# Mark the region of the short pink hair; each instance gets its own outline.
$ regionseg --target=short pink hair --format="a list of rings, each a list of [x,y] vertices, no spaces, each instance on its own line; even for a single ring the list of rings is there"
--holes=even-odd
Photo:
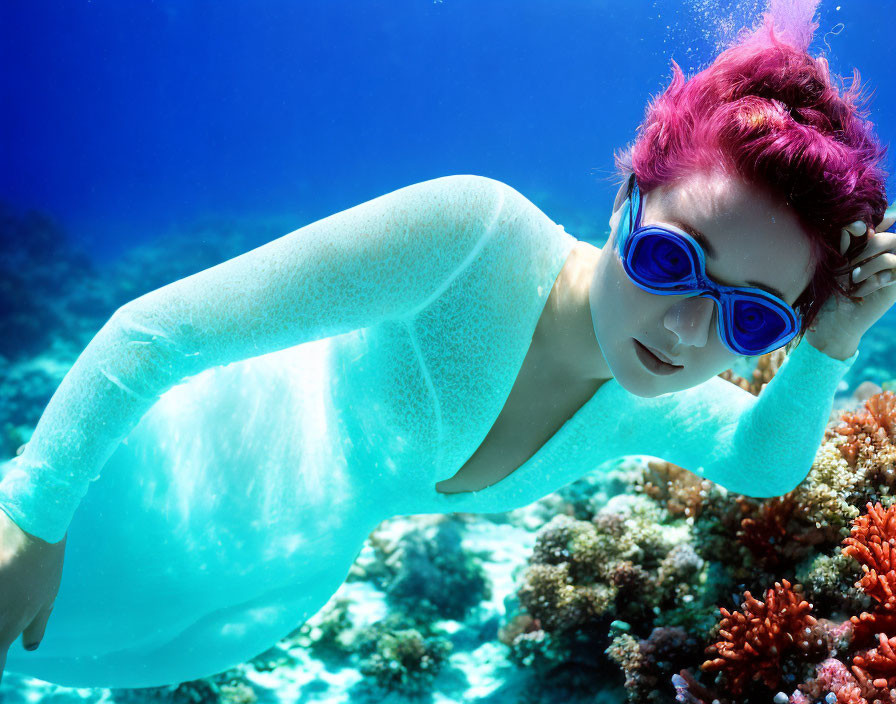
[[[803,18],[784,17],[793,26],[776,34],[774,10],[766,14],[759,29],[721,53],[710,66],[687,80],[673,59],[673,78],[666,91],[650,100],[635,142],[615,155],[616,168],[625,181],[634,172],[643,191],[672,183],[696,171],[718,168],[777,194],[794,209],[810,243],[816,269],[810,284],[793,305],[804,319],[796,345],[826,300],[836,292],[849,296],[837,283],[835,271],[850,263],[839,251],[841,227],[859,219],[874,227],[882,220],[887,203],[885,190],[886,174],[881,167],[887,151],[875,136],[866,112],[856,69],[850,89],[841,95],[832,83],[826,59],[811,57],[806,50],[817,24],[810,20],[818,0],[802,0]]]

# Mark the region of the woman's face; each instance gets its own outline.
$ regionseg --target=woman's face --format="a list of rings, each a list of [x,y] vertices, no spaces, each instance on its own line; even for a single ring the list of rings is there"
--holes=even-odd
[[[624,185],[613,209],[610,240],[601,250],[588,295],[594,330],[608,369],[621,385],[636,396],[649,397],[693,387],[730,368],[738,357],[725,346],[718,335],[716,303],[710,298],[693,296],[661,296],[642,290],[627,277],[617,253],[616,240],[625,193]],[[643,195],[642,223],[670,223],[694,235],[694,229],[704,235],[714,253],[704,250],[708,277],[722,284],[765,288],[792,305],[811,280],[813,268],[809,243],[790,207],[764,191],[722,172],[701,172],[671,185],[656,188]],[[640,360],[635,340],[661,352],[681,369],[665,376],[653,372]]]

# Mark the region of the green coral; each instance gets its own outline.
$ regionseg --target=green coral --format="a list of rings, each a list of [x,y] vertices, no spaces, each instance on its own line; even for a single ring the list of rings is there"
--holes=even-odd
[[[806,478],[795,491],[795,495],[800,504],[806,508],[805,519],[814,524],[817,529],[825,529],[837,540],[849,534],[849,525],[860,513],[857,503],[862,500],[858,498],[864,489],[864,474],[850,467],[838,449],[846,438],[838,437],[829,440],[821,445],[811,470]]]
[[[295,644],[307,647],[314,656],[320,659],[343,659],[349,655],[355,650],[353,625],[349,613],[350,600],[342,597],[333,600],[320,615],[314,628],[307,622],[289,636]]]
[[[117,704],[255,704],[258,700],[258,696],[251,684],[239,670],[233,669],[213,676],[166,686],[141,688],[110,688],[110,698]]]
[[[358,651],[361,657],[359,671],[366,678],[363,686],[399,693],[406,696],[418,696],[431,690],[434,678],[439,674],[453,647],[449,641],[440,637],[426,637],[414,628],[392,629],[390,624],[378,623],[367,629],[359,640]]]
[[[574,584],[569,572],[569,565],[541,565],[535,564],[527,572],[525,582],[519,591],[520,603],[534,619],[538,619],[542,627],[551,632],[573,631],[586,622],[602,616],[614,602],[618,590],[614,586],[605,584],[582,585]]]
[[[859,562],[838,550],[834,555],[819,554],[803,562],[796,571],[796,578],[804,587],[805,594],[819,613],[834,611],[855,614],[871,610],[873,601],[868,595],[854,586],[863,573]]]
[[[685,545],[689,533],[681,520],[670,521],[667,513],[648,498],[640,495],[618,495],[609,500],[592,520],[578,520],[566,515],[555,516],[539,533],[517,594],[519,611],[508,610],[505,644],[511,648],[508,657],[528,670],[538,672],[553,685],[586,690],[617,676],[605,654],[611,621],[622,620],[633,623],[635,629],[649,625],[671,598],[687,596],[687,589],[679,591],[672,582],[692,576],[703,568],[703,561]]]

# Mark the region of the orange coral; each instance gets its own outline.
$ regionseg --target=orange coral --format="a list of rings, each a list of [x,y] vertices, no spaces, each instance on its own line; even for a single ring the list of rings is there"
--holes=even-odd
[[[727,680],[730,691],[735,694],[741,693],[748,679],[761,680],[769,689],[777,686],[781,676],[781,656],[795,646],[807,654],[814,651],[817,638],[816,619],[809,614],[813,606],[803,599],[801,585],[792,586],[786,579],[767,590],[764,601],[757,600],[748,591],[744,593],[743,611],[732,613],[720,606],[722,617],[718,632],[724,639],[708,647],[706,653],[718,656],[701,664],[702,671],[722,671]]]
[[[879,645],[854,656],[852,671],[858,676],[860,681],[871,680],[871,685],[877,689],[888,689],[896,687],[896,648],[896,637],[889,638],[883,633],[878,633]]]
[[[773,569],[781,564],[783,556],[782,549],[789,544],[787,539],[789,535],[787,527],[798,507],[792,493],[779,497],[775,497],[760,504],[754,516],[743,519],[736,535],[738,541],[769,569]]]
[[[670,516],[699,517],[703,509],[704,500],[711,490],[713,483],[677,465],[663,460],[652,459],[647,462],[647,467],[639,483],[639,488],[645,495],[659,503],[664,503]]]
[[[763,500],[757,503],[755,499],[736,495],[733,502],[738,505],[743,515],[736,530],[736,540],[748,549],[758,563],[767,570],[773,570],[784,565],[791,565],[804,559],[814,546],[830,540],[830,533],[834,532],[833,544],[839,542],[840,536],[836,527],[830,530],[819,527],[810,517],[812,508],[804,493],[793,491],[784,495]]]
[[[860,459],[871,459],[880,452],[892,459],[894,446],[896,446],[896,395],[889,390],[872,396],[866,401],[863,408],[855,412],[846,412],[841,415],[841,425],[832,430],[847,439],[839,448],[841,453],[851,467],[855,468]],[[887,463],[892,471],[892,461]]]
[[[880,502],[873,506],[869,501],[866,506],[869,512],[854,519],[850,534],[843,542],[847,546],[842,549],[843,554],[851,556],[860,563],[865,574],[856,585],[881,604],[884,609],[889,610],[896,609],[896,596],[893,591],[893,586],[896,581],[896,550],[896,505],[884,510]]]
[[[850,534],[843,542],[842,554],[851,556],[861,564],[864,575],[855,585],[879,603],[873,614],[865,613],[851,617],[855,630],[856,642],[863,642],[876,633],[891,631],[896,625],[896,542],[896,505],[884,510],[880,502],[873,506],[869,501],[866,505],[867,513],[854,519]]]

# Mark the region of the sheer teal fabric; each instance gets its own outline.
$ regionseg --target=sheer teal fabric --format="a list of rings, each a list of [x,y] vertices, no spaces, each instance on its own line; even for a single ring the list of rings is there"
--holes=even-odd
[[[521,468],[491,487],[475,493],[440,494],[434,484],[453,475],[483,441],[510,392],[551,289],[576,240],[529,201],[506,184],[476,176],[449,176],[409,186],[306,226],[250,252],[140,297],[119,309],[83,352],[51,400],[23,454],[0,467],[0,505],[23,529],[53,543],[69,533],[61,589],[40,650],[26,653],[18,639],[10,648],[6,669],[70,686],[141,687],[173,683],[217,673],[264,651],[323,607],[344,579],[367,535],[382,520],[393,515],[450,511],[499,512],[527,505],[623,454],[655,454],[742,493],[765,497],[790,490],[807,474],[828,419],[836,386],[856,357],[841,363],[802,342],[758,399],[718,377],[686,391],[649,400],[631,395],[611,379]]]

